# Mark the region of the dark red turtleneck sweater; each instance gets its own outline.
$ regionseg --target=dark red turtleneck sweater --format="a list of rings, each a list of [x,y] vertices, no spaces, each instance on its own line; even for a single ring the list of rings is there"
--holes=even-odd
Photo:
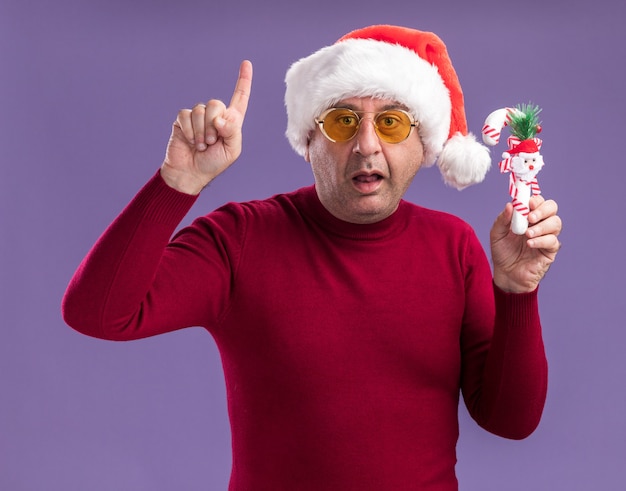
[[[488,261],[471,228],[456,217],[403,202],[391,217],[373,225],[356,225],[340,221],[324,210],[312,186],[263,201],[227,205],[196,221],[169,240],[195,199],[170,189],[157,173],[106,231],[81,264],[69,286],[62,305],[65,321],[80,332],[103,339],[126,340],[141,338],[189,326],[203,326],[215,337],[223,362],[232,432],[233,465],[230,489],[234,491],[457,490],[455,474],[459,389],[474,420],[487,430],[507,438],[522,438],[530,434],[539,422],[546,394],[547,372],[535,292],[521,295],[505,294],[493,286]]]

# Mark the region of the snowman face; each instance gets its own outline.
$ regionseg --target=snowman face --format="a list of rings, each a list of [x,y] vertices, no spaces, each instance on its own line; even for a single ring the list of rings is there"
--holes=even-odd
[[[533,170],[533,166],[536,162],[536,157],[531,157],[533,158],[528,158],[524,159],[524,162],[526,166],[529,170]]]
[[[525,180],[533,179],[544,165],[543,158],[538,152],[534,153],[521,153],[512,158],[511,167],[512,171],[519,177]]]

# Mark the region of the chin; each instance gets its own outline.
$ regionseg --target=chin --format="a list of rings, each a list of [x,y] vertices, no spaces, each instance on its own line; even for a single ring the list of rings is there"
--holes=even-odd
[[[383,220],[392,214],[395,209],[391,209],[387,207],[364,207],[357,210],[353,210],[349,215],[353,218],[350,220],[354,223],[374,223]]]

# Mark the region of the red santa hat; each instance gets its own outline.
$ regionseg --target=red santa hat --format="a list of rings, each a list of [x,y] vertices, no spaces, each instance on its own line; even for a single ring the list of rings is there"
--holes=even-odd
[[[468,133],[461,87],[443,41],[435,34],[397,26],[377,25],[353,31],[340,38],[337,42],[295,62],[287,71],[285,101],[288,118],[286,135],[294,150],[301,155],[305,155],[309,137],[315,129],[314,118],[343,99],[354,97],[369,97],[391,99],[405,105],[419,123],[418,130],[424,146],[426,167],[437,162],[445,182],[459,189],[482,181],[491,164],[489,150]]]
[[[520,142],[512,148],[506,151],[508,154],[512,155],[521,154],[519,153],[531,154],[538,153],[540,150],[536,140],[532,139],[528,139]]]

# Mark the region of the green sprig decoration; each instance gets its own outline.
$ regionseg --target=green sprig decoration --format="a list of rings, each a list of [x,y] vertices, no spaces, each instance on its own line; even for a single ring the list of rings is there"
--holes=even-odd
[[[511,114],[509,123],[508,124],[512,135],[518,138],[522,141],[534,138],[541,130],[540,122],[538,116],[542,109],[537,106],[529,103],[530,104],[519,104],[515,107],[522,114]]]

